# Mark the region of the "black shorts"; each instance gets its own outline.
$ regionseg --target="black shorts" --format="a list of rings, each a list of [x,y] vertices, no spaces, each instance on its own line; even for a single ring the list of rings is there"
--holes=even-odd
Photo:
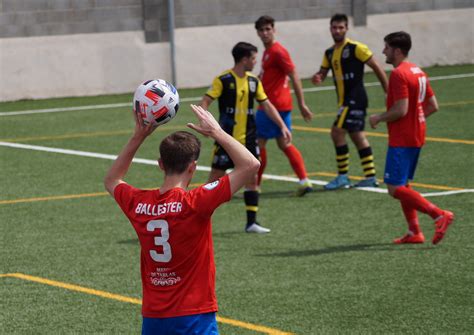
[[[365,123],[366,111],[365,109],[352,109],[346,106],[343,106],[339,109],[337,117],[333,125],[334,127],[346,129],[350,133],[363,131],[365,127]]]
[[[234,164],[227,152],[217,143],[215,143],[212,159],[212,168],[220,170],[226,170],[234,167]],[[256,141],[250,145],[246,145],[246,147],[256,158],[260,160],[260,153],[258,145]]]

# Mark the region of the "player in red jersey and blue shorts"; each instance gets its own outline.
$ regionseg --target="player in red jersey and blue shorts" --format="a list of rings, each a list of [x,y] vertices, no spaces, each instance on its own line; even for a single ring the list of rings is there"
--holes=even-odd
[[[154,130],[151,124],[145,127],[142,120],[135,115],[136,124],[134,134],[113,164],[104,180],[105,188],[115,199],[137,233],[141,248],[141,271],[143,294],[142,313],[143,317],[142,334],[218,334],[216,320],[217,304],[215,292],[215,269],[211,225],[211,216],[215,209],[223,203],[229,201],[234,193],[244,185],[248,179],[257,173],[260,163],[246,148],[222,130],[218,123],[209,112],[199,107],[191,105],[199,121],[198,125],[188,123],[188,126],[203,135],[211,137],[224,148],[234,162],[234,170],[220,179],[189,191],[187,189],[195,172],[200,151],[200,141],[193,134],[183,131],[176,132],[164,138],[160,145],[159,168],[164,171],[164,181],[159,189],[143,190],[133,187],[122,180],[125,176],[137,151],[143,142]]]
[[[442,240],[449,226],[454,220],[454,213],[439,208],[410,187],[409,181],[413,179],[421,149],[425,141],[426,123],[425,118],[429,116],[438,110],[438,103],[425,73],[416,65],[407,60],[408,54],[411,47],[411,38],[409,34],[401,31],[389,34],[384,38],[385,46],[383,52],[386,57],[386,62],[393,65],[394,69],[390,75],[387,100],[387,112],[370,116],[369,120],[372,128],[376,128],[379,122],[386,122],[388,128],[389,144],[384,175],[384,181],[387,185],[389,194],[400,201],[409,229],[408,233],[402,237],[394,240],[395,244],[414,243],[423,243],[425,239],[419,226],[417,212],[421,212],[433,217],[436,229],[431,243],[436,244]]]
[[[255,27],[258,35],[264,44],[265,50],[263,54],[262,59],[260,78],[264,89],[270,101],[275,106],[290,132],[291,130],[291,120],[292,100],[288,78],[291,79],[301,114],[305,121],[311,121],[313,114],[305,104],[301,81],[300,81],[293,62],[287,49],[275,40],[275,31],[274,24],[275,20],[271,17],[266,15],[261,17],[255,22]],[[279,148],[287,157],[293,170],[299,179],[299,186],[296,195],[301,196],[313,190],[310,182],[307,177],[306,167],[302,156],[299,150],[289,141],[284,138],[278,125],[273,122],[263,110],[261,105],[256,114],[257,135],[260,152],[261,167],[259,171],[258,180],[259,186],[262,180],[262,175],[266,166],[267,161],[266,144],[269,139],[275,139]]]

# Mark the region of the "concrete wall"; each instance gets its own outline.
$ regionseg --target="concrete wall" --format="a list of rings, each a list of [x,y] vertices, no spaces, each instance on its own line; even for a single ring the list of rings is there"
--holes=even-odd
[[[142,31],[131,32],[87,34],[0,39],[0,101],[24,99],[107,94],[131,92],[145,79],[157,77],[169,78],[169,43],[161,43],[145,44]]]
[[[380,63],[384,64],[383,47],[383,36],[394,31],[405,30],[411,34],[413,42],[410,58],[422,66],[474,63],[474,9],[463,9],[461,10],[433,11],[396,14],[373,15],[368,17],[367,26],[350,27],[348,37],[361,41],[369,46]],[[220,71],[232,66],[233,61],[229,51],[239,39],[258,45],[260,52],[263,48],[252,24],[215,27],[204,27],[180,29],[176,36],[178,80],[179,86],[190,87],[210,84],[212,77]],[[302,78],[308,78],[319,68],[324,50],[333,43],[329,30],[329,20],[325,19],[277,22],[277,39],[288,48]],[[205,52],[190,52],[193,45],[196,51],[201,45]],[[254,72],[258,73],[259,69],[258,65]]]
[[[0,101],[33,98],[108,94],[130,92],[143,80],[154,78],[170,79],[169,48],[167,43],[146,43],[141,31],[111,33],[0,39]],[[404,30],[412,34],[414,42],[411,59],[423,66],[438,64],[474,63],[474,19],[474,9],[469,9],[389,14],[369,16],[365,27],[351,27],[349,37],[360,40],[369,45],[383,64],[383,57],[381,53],[384,35],[397,30]],[[190,87],[207,86],[219,72],[232,66],[230,51],[235,43],[242,40],[253,43],[261,48],[261,43],[256,35],[253,24],[218,26],[176,29],[176,46],[178,87]],[[328,29],[328,19],[277,22],[277,37],[291,52],[301,77],[309,77],[319,68],[323,52],[332,42]]]

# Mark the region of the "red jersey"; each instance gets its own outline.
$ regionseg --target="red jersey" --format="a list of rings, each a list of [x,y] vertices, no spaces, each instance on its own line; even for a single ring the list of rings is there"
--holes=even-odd
[[[162,194],[157,190],[141,190],[124,183],[117,185],[114,191],[115,199],[132,224],[138,236],[141,247],[141,271],[143,294],[142,316],[147,317],[158,318],[183,316],[217,311],[217,302],[215,294],[215,269],[211,228],[211,215],[219,205],[231,199],[230,183],[227,175],[218,180],[189,191],[177,187]]]
[[[295,67],[288,52],[279,42],[275,42],[271,47],[265,50],[262,57],[262,61],[260,77],[265,91],[270,101],[278,111],[288,111],[292,110],[292,99],[289,85],[288,84],[289,79],[288,75]]]
[[[426,126],[423,106],[425,101],[434,95],[426,75],[417,65],[409,62],[402,62],[398,67],[393,70],[390,76],[389,83],[387,101],[387,110],[389,110],[397,100],[408,99],[408,113],[401,118],[395,121],[387,123],[389,139],[389,146],[396,147],[419,147],[423,146],[425,139]]]

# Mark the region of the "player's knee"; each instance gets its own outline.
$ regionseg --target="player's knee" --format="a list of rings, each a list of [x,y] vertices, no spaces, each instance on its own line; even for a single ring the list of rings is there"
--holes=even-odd
[[[395,198],[395,193],[398,188],[402,186],[400,186],[387,184],[387,186],[388,192],[391,197]]]

